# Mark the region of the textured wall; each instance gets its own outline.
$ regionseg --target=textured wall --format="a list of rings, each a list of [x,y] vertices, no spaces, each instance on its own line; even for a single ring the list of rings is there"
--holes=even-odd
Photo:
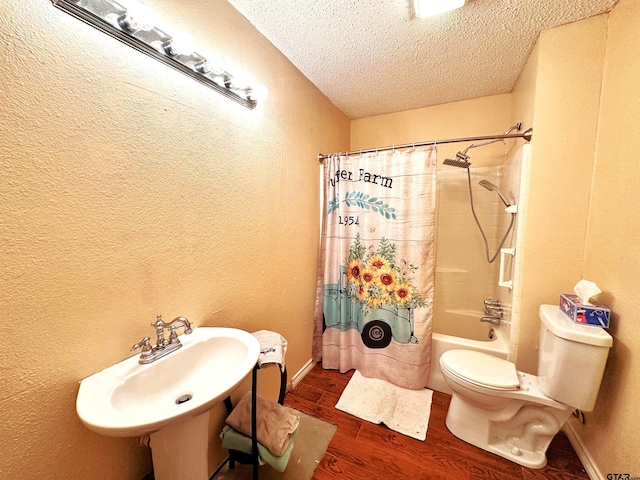
[[[640,4],[635,0],[622,0],[610,14],[544,32],[513,92],[513,113],[521,112],[534,118],[531,194],[531,215],[525,238],[530,248],[526,251],[522,330],[520,337],[519,368],[534,371],[537,352],[534,342],[538,330],[537,317],[523,315],[541,302],[556,303],[558,290],[569,290],[580,277],[596,281],[604,292],[597,298],[612,308],[612,324],[609,330],[614,339],[595,410],[587,414],[584,426],[572,417],[569,422],[596,478],[616,473],[637,476],[640,470],[635,427],[640,421],[637,405],[640,398],[638,362],[632,360],[639,352],[637,314],[639,306],[636,290],[640,255],[637,239],[640,227],[635,207],[639,202],[637,186],[640,182],[640,167],[632,161],[640,145],[637,134],[640,124],[640,98],[638,58],[640,51]]]
[[[517,107],[525,113],[533,111],[534,136],[531,145],[531,174],[524,243],[518,254],[523,265],[518,369],[535,374],[537,367],[537,340],[539,329],[538,306],[543,303],[557,303],[559,294],[572,288],[581,277],[595,148],[606,34],[606,15],[597,17],[543,32],[534,53],[538,56],[524,72],[529,75],[535,74],[535,82],[523,77],[519,83],[529,88],[529,98],[534,99],[533,108],[524,102]],[[524,89],[518,91],[518,99],[523,101],[527,96]]]
[[[604,477],[611,473],[628,473],[631,477],[640,475],[640,457],[638,453],[638,426],[640,422],[640,363],[637,358],[640,354],[638,313],[640,306],[637,290],[640,280],[638,269],[640,262],[640,216],[637,211],[640,200],[640,168],[636,160],[640,146],[638,132],[640,128],[640,67],[638,60],[640,53],[640,3],[636,0],[622,0],[610,15],[609,20],[593,185],[584,260],[584,277],[596,280],[604,292],[598,298],[611,307],[613,314],[611,333],[614,337],[614,345],[610,354],[595,412],[587,415],[586,425],[574,424]]]
[[[176,0],[148,2],[158,14],[157,24],[169,31],[186,30],[193,34],[202,52],[222,52],[232,72],[240,69],[269,88],[270,96],[252,112],[59,11],[46,0],[3,2],[0,18],[0,89],[3,98],[0,113],[0,307],[4,345],[0,352],[1,377],[0,478],[101,479],[140,479],[150,468],[148,449],[136,446],[136,439],[112,439],[89,432],[77,419],[74,406],[79,380],[127,357],[132,344],[152,332],[149,324],[159,312],[169,319],[181,314],[202,326],[234,326],[251,331],[264,328],[280,331],[289,341],[289,371],[296,372],[309,359],[315,287],[318,204],[317,153],[347,149],[350,122],[232,7],[222,0],[184,4]]]

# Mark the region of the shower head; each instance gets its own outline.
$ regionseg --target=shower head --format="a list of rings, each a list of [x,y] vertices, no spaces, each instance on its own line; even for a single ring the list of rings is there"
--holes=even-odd
[[[456,155],[456,159],[444,159],[443,164],[452,166],[460,168],[469,168],[471,164],[469,161],[469,156],[462,152],[458,152]]]
[[[445,159],[442,164],[462,168],[468,168],[472,165],[469,161],[469,157],[467,154],[468,150],[479,147],[484,146],[501,141],[501,142],[505,143],[504,138],[497,138],[483,143],[477,144],[473,143],[463,150],[456,153],[456,159]],[[508,129],[504,134],[505,136],[514,130],[520,131],[522,124],[518,123]],[[528,129],[523,135],[523,139],[530,141],[532,136],[532,129]],[[501,196],[504,202],[504,197],[498,192]]]
[[[502,201],[505,205],[506,207],[510,207],[511,205],[504,196],[496,185],[484,179],[479,182],[479,185],[491,191],[495,191],[499,196]]]

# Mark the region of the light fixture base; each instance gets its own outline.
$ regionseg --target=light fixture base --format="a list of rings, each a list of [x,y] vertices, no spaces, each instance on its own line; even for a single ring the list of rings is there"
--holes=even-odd
[[[127,9],[112,0],[84,0],[80,2],[76,0],[51,0],[54,6],[100,31],[186,75],[249,109],[254,109],[258,101],[239,95],[225,84],[219,77],[232,78],[231,74],[225,71],[221,72],[214,69],[206,72],[200,67],[208,61],[203,56],[195,52],[186,55],[178,54],[168,55],[166,48],[171,44],[173,37],[156,27],[135,30],[130,23],[120,21],[127,15]]]

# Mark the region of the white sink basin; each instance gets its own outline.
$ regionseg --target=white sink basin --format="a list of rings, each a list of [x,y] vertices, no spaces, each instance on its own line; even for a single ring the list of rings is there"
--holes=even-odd
[[[150,434],[178,420],[205,413],[216,403],[221,401],[251,372],[258,359],[260,347],[255,337],[247,332],[234,328],[202,327],[193,330],[193,334],[180,336],[183,347],[152,363],[143,366],[138,363],[139,355],[132,357],[87,378],[82,380],[77,398],[76,407],[79,418],[90,429],[101,434],[110,436],[131,437]]]

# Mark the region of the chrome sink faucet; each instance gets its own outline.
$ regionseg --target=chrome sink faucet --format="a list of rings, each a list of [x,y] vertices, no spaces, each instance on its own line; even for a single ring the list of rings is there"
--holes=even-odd
[[[184,328],[184,333],[189,334],[193,332],[191,322],[184,317],[177,317],[170,322],[165,322],[160,314],[158,314],[155,322],[150,325],[156,329],[156,344],[153,348],[150,342],[150,338],[146,337],[132,347],[131,351],[141,350],[139,364],[147,364],[159,359],[180,348],[182,345],[177,334],[177,328]],[[165,338],[165,331],[167,328],[170,332],[169,339]]]

